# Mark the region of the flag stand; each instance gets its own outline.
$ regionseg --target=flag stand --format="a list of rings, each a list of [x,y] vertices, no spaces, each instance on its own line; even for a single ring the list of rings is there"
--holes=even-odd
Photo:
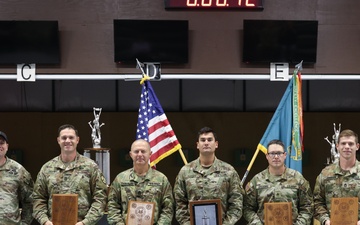
[[[178,150],[182,159],[184,163],[185,166],[187,163],[188,163],[184,154],[182,150],[183,149],[180,149]]]
[[[246,180],[246,179],[253,164],[259,152],[259,149],[257,148],[253,156],[251,161],[250,162],[248,167],[241,181],[241,185],[243,185],[245,180]]]

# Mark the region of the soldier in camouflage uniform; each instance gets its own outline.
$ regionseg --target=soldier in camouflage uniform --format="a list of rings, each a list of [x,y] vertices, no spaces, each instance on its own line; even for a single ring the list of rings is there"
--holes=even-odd
[[[324,168],[318,176],[315,184],[314,193],[315,219],[319,220],[322,225],[330,225],[330,219],[331,199],[334,197],[356,197],[360,199],[360,163],[356,159],[356,153],[359,148],[358,136],[353,130],[343,130],[338,137],[338,143],[336,147],[340,155],[339,161]],[[360,206],[358,214],[360,220]],[[360,221],[356,223],[359,225]]]
[[[29,172],[21,165],[15,161],[7,157],[6,154],[8,150],[9,145],[7,136],[4,132],[0,131],[0,225],[16,225],[20,224],[25,225],[29,225],[33,219],[32,214],[32,203],[31,194],[33,190],[33,181],[31,176]],[[20,214],[19,206],[19,202],[21,203],[22,209]]]
[[[170,225],[173,218],[174,210],[174,200],[172,192],[172,188],[166,176],[160,172],[151,168],[148,163],[151,155],[150,145],[146,140],[138,139],[131,145],[130,155],[133,161],[133,168],[127,170],[118,174],[114,181],[111,183],[108,199],[108,220],[109,224],[120,225],[125,225],[128,211],[127,212],[129,201],[155,202],[154,217],[154,224],[161,225]]]
[[[292,219],[294,225],[311,225],[313,214],[313,196],[308,181],[297,171],[286,167],[284,164],[286,158],[286,154],[284,144],[278,140],[271,140],[267,146],[268,152],[266,156],[269,164],[268,168],[257,174],[247,185],[245,189],[246,194],[244,197],[244,217],[248,222],[249,225],[260,225],[264,224],[264,203],[271,202],[292,202]]]
[[[61,150],[61,154],[43,165],[37,177],[34,187],[33,198],[34,202],[33,209],[33,217],[42,225],[54,225],[51,221],[52,205],[52,194],[78,194],[78,223],[75,225],[95,225],[100,220],[104,213],[107,197],[106,195],[107,187],[105,179],[97,164],[91,159],[81,155],[77,151],[77,145],[79,141],[78,133],[74,126],[66,124],[59,127],[57,140]]]
[[[238,173],[236,171],[232,166],[216,158],[215,151],[218,147],[218,143],[216,134],[211,128],[205,127],[198,132],[197,145],[200,154],[198,159],[195,160],[182,167],[176,179],[174,187],[174,194],[176,205],[176,220],[182,225],[190,225],[190,220],[189,201],[219,199],[221,200],[222,216],[222,225],[231,225],[236,223],[242,216],[243,191]]]

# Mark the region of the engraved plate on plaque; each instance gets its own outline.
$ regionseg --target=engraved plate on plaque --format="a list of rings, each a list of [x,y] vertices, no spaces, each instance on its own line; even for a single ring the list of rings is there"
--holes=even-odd
[[[265,225],[291,225],[293,224],[292,219],[292,206],[290,202],[270,202],[264,204],[264,214]]]
[[[78,215],[78,195],[76,194],[53,194],[52,197],[52,219],[51,219],[54,225],[73,225],[77,223]]]
[[[332,198],[331,201],[331,212],[330,217],[331,225],[353,225],[357,223],[358,219],[358,198],[356,197],[348,197],[346,198]]]
[[[150,202],[130,201],[129,200],[128,207],[126,225],[153,225],[154,210],[155,204],[156,203]]]

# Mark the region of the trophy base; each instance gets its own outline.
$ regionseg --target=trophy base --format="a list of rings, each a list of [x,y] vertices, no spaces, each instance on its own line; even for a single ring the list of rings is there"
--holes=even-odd
[[[84,154],[82,154],[86,157],[91,158],[91,151],[95,152],[95,161],[98,165],[104,176],[107,184],[108,185],[111,183],[110,178],[110,148],[85,148],[84,150]]]

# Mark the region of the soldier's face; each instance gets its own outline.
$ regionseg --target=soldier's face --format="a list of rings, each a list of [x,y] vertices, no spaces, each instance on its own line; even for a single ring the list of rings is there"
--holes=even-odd
[[[59,132],[61,133],[57,139],[59,145],[61,149],[61,152],[72,152],[76,151],[77,145],[79,141],[79,137],[76,135],[75,130],[67,128]]]
[[[200,135],[197,144],[197,149],[199,150],[200,154],[213,154],[218,147],[218,141],[216,141],[214,136],[212,132],[208,133],[205,133]]]
[[[148,143],[141,141],[137,142],[135,142],[131,147],[130,156],[132,159],[134,164],[143,165],[147,165],[149,162],[149,158],[150,160],[151,152]]]
[[[356,143],[356,140],[354,136],[345,136],[340,138],[338,143],[337,146],[336,146],[341,158],[348,159],[355,159],[356,157],[356,151],[357,151],[359,147],[359,143]]]
[[[286,158],[286,153],[281,145],[275,144],[273,144],[268,147],[268,153],[266,156],[267,159],[270,167],[275,168],[280,168],[284,166],[284,162]]]
[[[8,150],[8,145],[6,141],[1,137],[0,138],[0,159],[3,158],[6,154]]]

